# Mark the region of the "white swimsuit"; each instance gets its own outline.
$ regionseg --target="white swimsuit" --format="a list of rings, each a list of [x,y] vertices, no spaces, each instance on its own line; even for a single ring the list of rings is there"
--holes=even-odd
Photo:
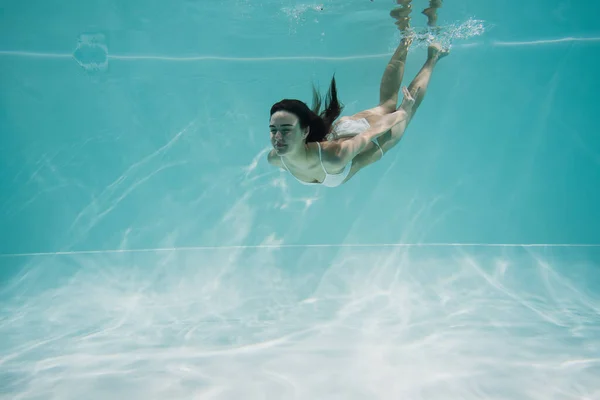
[[[336,124],[333,131],[326,137],[328,141],[335,140],[339,138],[352,137],[361,134],[370,128],[370,125],[366,119],[363,118],[358,120],[343,120]],[[293,175],[285,163],[282,156],[281,159],[283,165],[299,182],[305,185],[318,185],[320,184],[329,187],[336,187],[342,184],[350,172],[352,162],[350,162],[345,166],[343,171],[337,174],[329,174],[326,170],[323,164],[322,159],[321,147],[319,142],[317,142],[319,157],[325,176],[324,182],[306,182],[299,179]],[[383,152],[379,144],[375,138],[373,142],[379,149],[383,157]]]

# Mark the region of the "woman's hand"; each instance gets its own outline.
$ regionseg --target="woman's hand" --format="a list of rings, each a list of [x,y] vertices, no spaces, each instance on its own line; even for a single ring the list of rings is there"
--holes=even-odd
[[[404,97],[400,107],[408,113],[410,113],[415,103],[415,98],[418,94],[420,90],[418,87],[415,93],[415,96],[413,97],[407,87],[402,87],[402,92]]]

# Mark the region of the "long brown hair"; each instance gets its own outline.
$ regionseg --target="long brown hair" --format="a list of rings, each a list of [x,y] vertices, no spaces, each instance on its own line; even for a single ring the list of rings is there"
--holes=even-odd
[[[306,143],[313,142],[322,142],[328,134],[332,125],[342,112],[344,105],[337,99],[337,89],[334,75],[331,81],[325,100],[324,108],[321,112],[321,107],[323,104],[323,100],[313,84],[313,104],[311,110],[304,102],[293,99],[284,99],[276,103],[271,108],[270,113],[271,117],[276,111],[287,111],[297,116],[299,120],[301,128],[311,127],[309,133],[306,139]]]

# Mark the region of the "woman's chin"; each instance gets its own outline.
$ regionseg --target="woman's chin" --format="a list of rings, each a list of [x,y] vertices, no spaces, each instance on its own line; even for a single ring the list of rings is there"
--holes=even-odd
[[[275,148],[276,152],[278,155],[282,155],[286,153],[288,149],[288,146],[286,145],[284,146],[276,146]]]

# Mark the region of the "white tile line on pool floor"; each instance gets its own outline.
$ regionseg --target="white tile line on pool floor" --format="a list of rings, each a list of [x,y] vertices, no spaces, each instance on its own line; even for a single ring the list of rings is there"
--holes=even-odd
[[[568,243],[550,243],[546,244],[540,243],[374,243],[370,244],[366,243],[346,244],[294,244],[284,245],[280,244],[264,245],[240,245],[206,246],[173,247],[157,248],[121,249],[91,250],[47,252],[13,253],[0,254],[0,258],[32,257],[37,256],[61,256],[78,255],[111,254],[188,251],[217,250],[273,249],[308,248],[399,248],[426,247],[486,247],[523,248],[556,248],[560,247],[599,248],[600,244]]]
[[[283,56],[261,57],[235,57],[204,55],[205,56],[189,56],[185,57],[154,55],[119,55],[107,54],[107,59],[112,60],[135,61],[147,60],[179,62],[202,61],[258,62],[279,61],[350,61],[388,57],[393,53],[382,53],[380,54],[328,57],[329,56]],[[527,41],[492,41],[488,43],[493,47],[511,47],[534,46],[565,43],[580,42],[600,42],[600,37],[565,37],[564,38]],[[0,56],[9,57],[22,57],[56,59],[68,59],[75,58],[72,53],[54,53],[14,50],[0,50]],[[486,44],[484,43],[472,43],[470,44],[453,45],[454,48],[465,48],[478,47]]]

